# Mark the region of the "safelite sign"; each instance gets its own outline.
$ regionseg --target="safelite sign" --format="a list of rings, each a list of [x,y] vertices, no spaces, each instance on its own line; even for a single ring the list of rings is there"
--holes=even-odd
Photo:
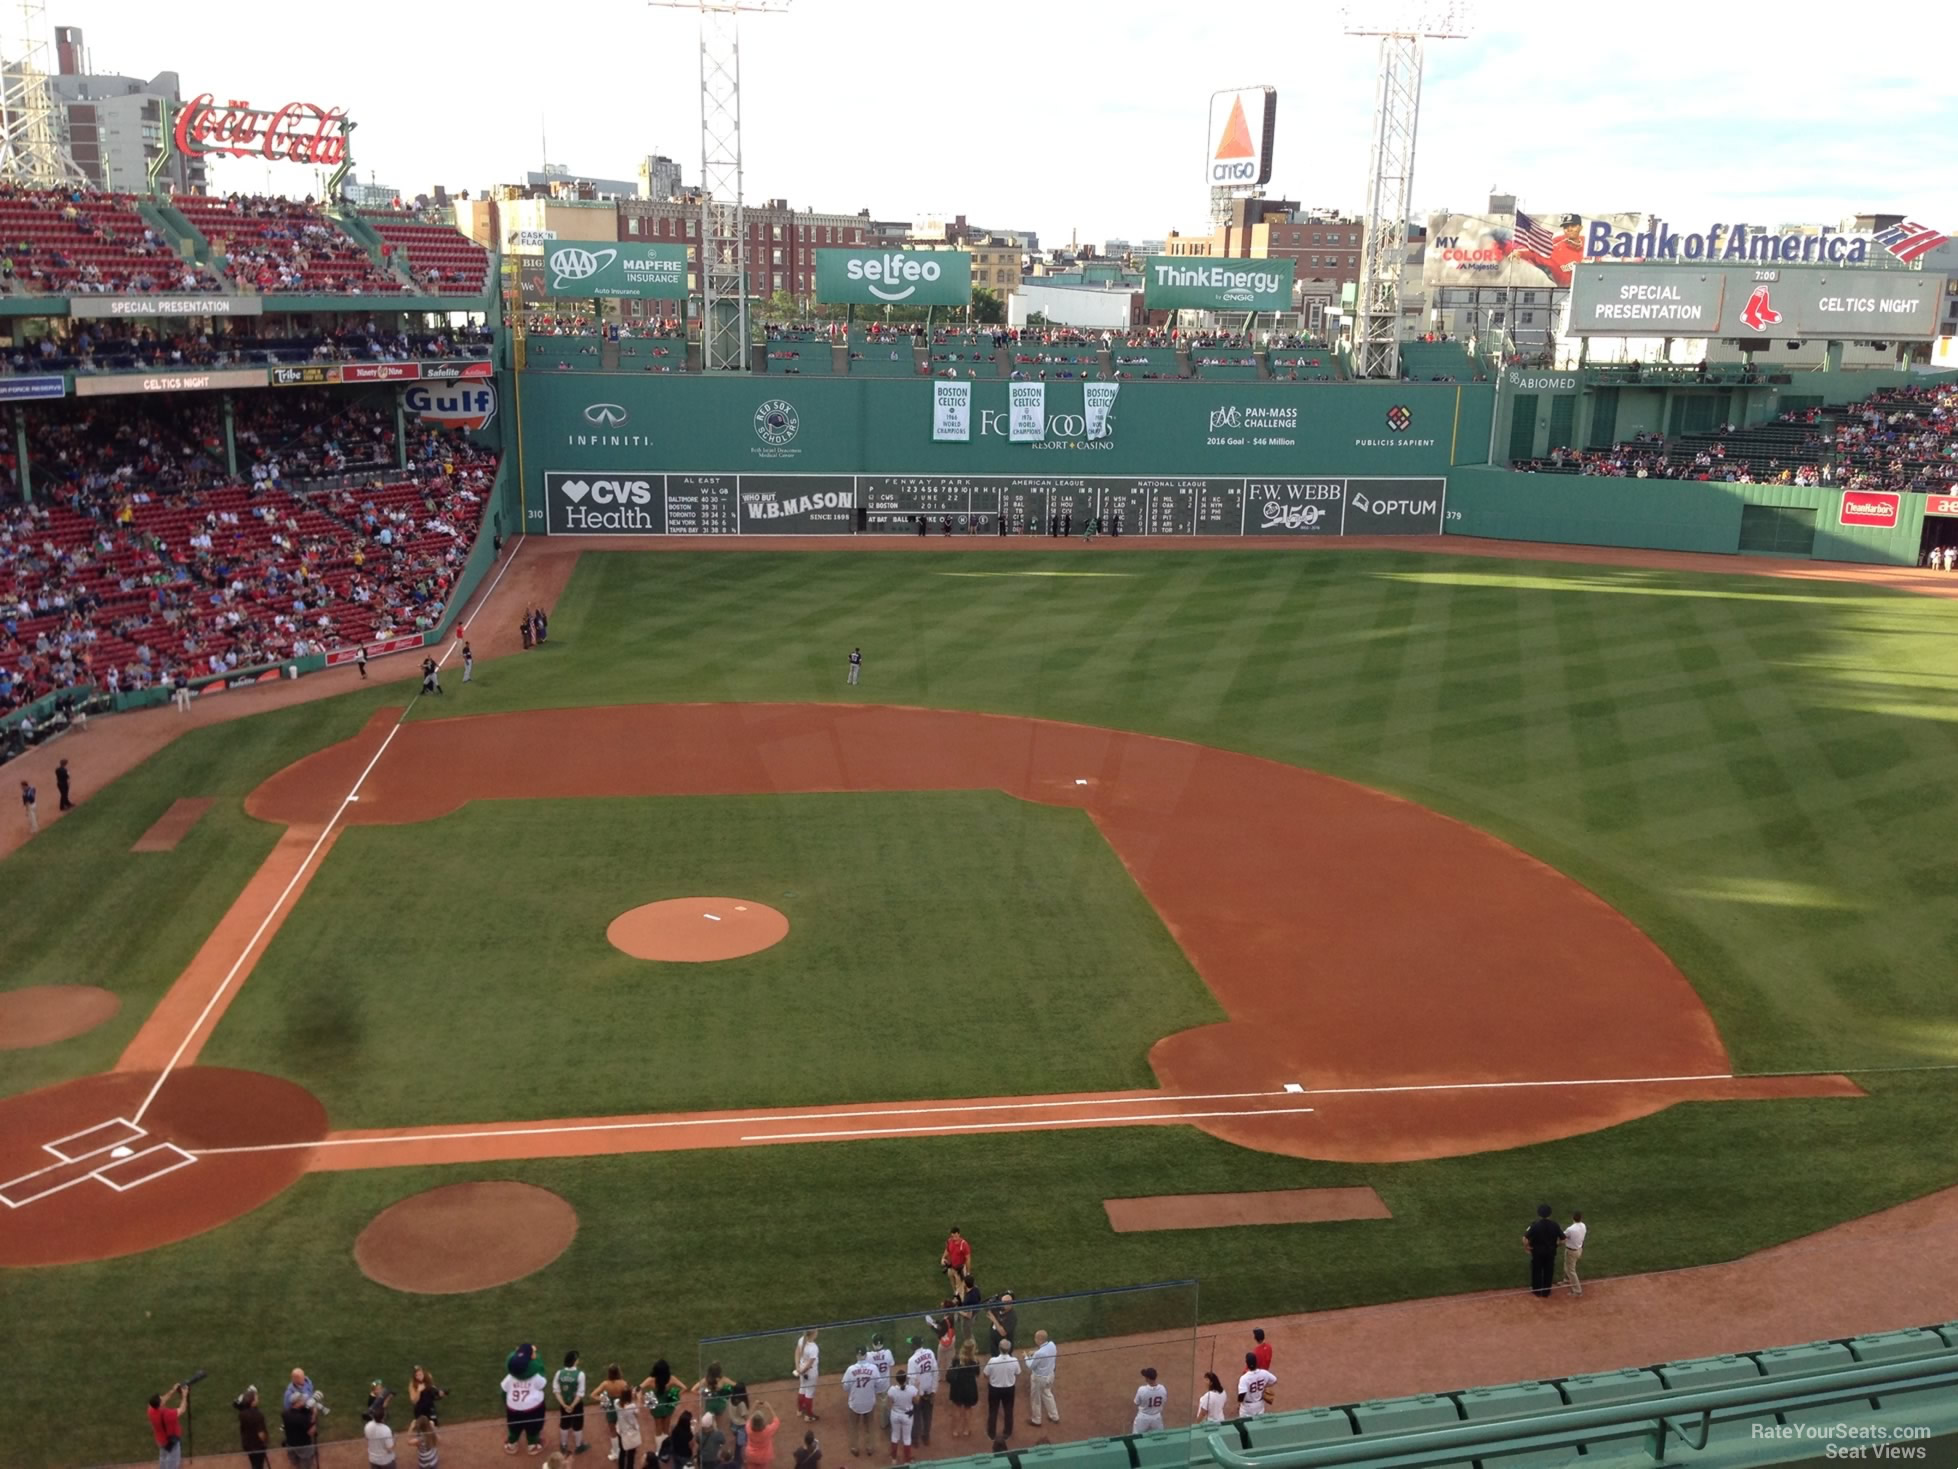
[[[1845,491],[1843,495],[1840,508],[1839,519],[1841,525],[1887,528],[1896,527],[1900,516],[1901,494],[1893,492]]]

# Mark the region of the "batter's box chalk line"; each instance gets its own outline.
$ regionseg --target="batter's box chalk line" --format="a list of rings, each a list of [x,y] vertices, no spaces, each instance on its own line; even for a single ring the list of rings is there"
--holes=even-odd
[[[11,1209],[20,1209],[84,1183],[94,1182],[120,1195],[198,1162],[197,1155],[169,1141],[155,1141],[139,1149],[133,1145],[152,1136],[143,1128],[121,1117],[40,1145],[59,1161],[0,1183],[0,1203]]]

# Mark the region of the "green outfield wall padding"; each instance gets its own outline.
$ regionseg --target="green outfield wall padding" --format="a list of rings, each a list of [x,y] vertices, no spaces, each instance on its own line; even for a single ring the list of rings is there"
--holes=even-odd
[[[1841,491],[1820,487],[1542,474],[1470,466],[1450,471],[1445,533],[1499,539],[1731,554],[1741,551],[1744,513],[1747,506],[1781,507],[1791,513],[1776,518],[1779,555],[1798,555],[1800,513],[1809,513],[1814,529],[1811,553],[1815,559],[1900,565],[1916,564],[1923,517],[1923,496],[1902,495],[1895,527],[1846,526],[1840,523]]]

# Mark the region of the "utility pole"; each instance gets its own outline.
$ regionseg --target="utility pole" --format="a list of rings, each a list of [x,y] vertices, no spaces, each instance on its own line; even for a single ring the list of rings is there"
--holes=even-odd
[[[697,11],[699,19],[701,149],[699,275],[701,303],[703,368],[707,371],[746,371],[748,366],[749,315],[746,224],[742,192],[739,26],[742,13],[779,14],[786,12],[790,0],[648,0],[654,7]]]

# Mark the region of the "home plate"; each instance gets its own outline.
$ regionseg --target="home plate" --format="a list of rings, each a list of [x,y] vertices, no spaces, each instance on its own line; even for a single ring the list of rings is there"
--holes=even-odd
[[[122,1159],[132,1156],[133,1151],[129,1146],[123,1145],[112,1149],[111,1154],[111,1158]]]

